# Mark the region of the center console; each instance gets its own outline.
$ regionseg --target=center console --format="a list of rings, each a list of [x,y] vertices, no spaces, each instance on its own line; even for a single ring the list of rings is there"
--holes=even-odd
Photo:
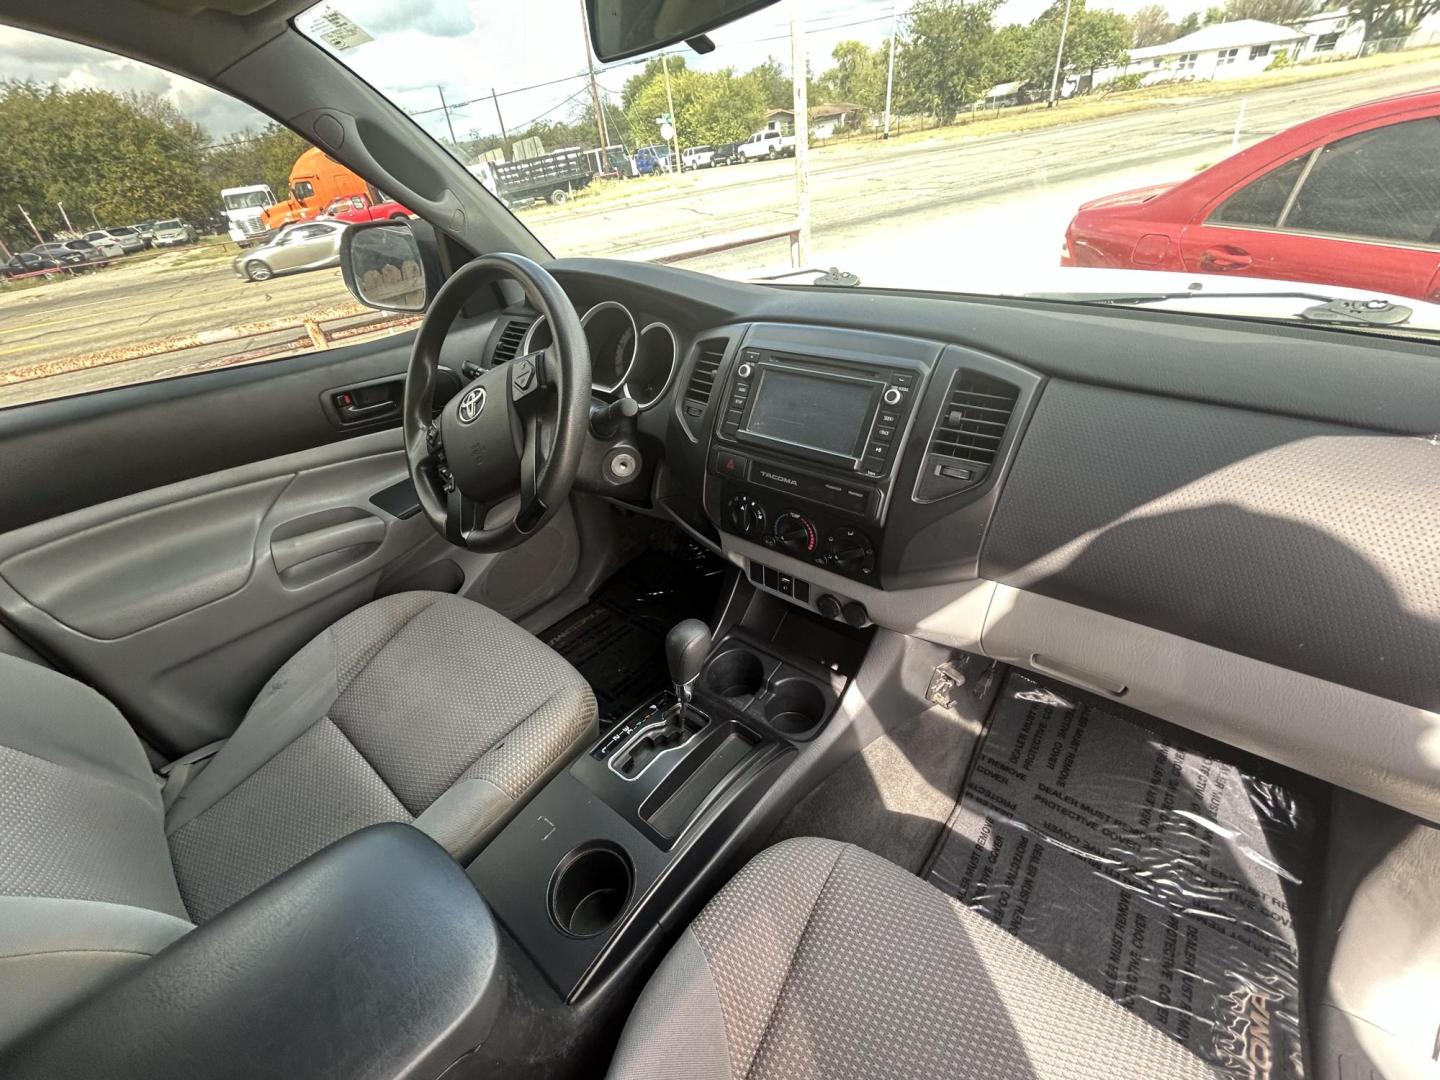
[[[637,955],[662,931],[694,913],[684,909],[728,851],[743,839],[741,823],[796,757],[797,749],[824,728],[863,658],[868,637],[791,609],[738,580],[722,623],[723,631],[712,644],[706,626],[692,619],[675,626],[666,645],[674,688],[663,691],[603,732],[594,745],[553,778],[497,836],[468,869],[496,916],[564,1002],[576,1002]]]

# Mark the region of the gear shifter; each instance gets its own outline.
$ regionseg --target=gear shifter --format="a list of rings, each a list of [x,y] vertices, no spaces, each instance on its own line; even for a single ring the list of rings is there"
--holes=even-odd
[[[710,628],[699,619],[687,619],[673,626],[667,635],[665,643],[666,658],[676,697],[683,707],[689,704],[692,688],[710,651],[712,643]]]

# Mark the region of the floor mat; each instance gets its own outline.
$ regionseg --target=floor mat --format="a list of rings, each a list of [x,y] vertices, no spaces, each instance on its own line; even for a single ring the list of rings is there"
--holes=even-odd
[[[1013,670],[1007,675],[960,800],[927,875],[935,884],[1191,1049],[1197,1056],[1237,1076],[1303,1077],[1302,1017],[1297,926],[1316,888],[1311,875],[1317,828],[1316,801],[1300,778],[1101,699]]]
[[[665,548],[652,548],[628,562],[602,586],[589,603],[538,636],[567,659],[591,685],[596,695],[602,727],[617,721],[669,683],[663,641],[671,626],[686,618],[712,619],[728,564],[687,539]]]

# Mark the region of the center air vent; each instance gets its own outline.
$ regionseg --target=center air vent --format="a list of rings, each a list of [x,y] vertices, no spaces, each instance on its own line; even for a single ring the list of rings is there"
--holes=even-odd
[[[492,357],[492,365],[507,362],[517,355],[526,333],[534,320],[526,317],[515,317],[507,320],[498,336]]]
[[[712,340],[699,343],[695,364],[687,382],[681,405],[682,421],[693,437],[713,392],[719,366],[724,355],[726,342],[722,340]]]
[[[918,479],[915,494],[917,501],[929,502],[983,483],[995,463],[1019,395],[1018,388],[993,377],[962,369],[953,377],[947,399],[933,429],[924,466]]]

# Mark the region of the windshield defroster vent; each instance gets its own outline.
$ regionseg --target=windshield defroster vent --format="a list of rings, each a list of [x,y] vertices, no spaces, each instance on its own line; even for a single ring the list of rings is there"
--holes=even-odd
[[[996,378],[962,369],[954,375],[946,401],[936,421],[927,451],[925,464],[917,483],[915,494],[917,501],[926,502],[945,497],[982,483],[995,463],[1019,396],[1019,388]]]

